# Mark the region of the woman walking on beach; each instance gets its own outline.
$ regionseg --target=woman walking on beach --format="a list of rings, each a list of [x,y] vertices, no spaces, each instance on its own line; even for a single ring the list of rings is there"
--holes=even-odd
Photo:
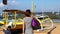
[[[32,19],[31,14],[31,12],[28,8],[25,13],[25,17],[26,16],[23,20],[25,25],[25,34],[33,34],[33,30],[31,24]]]

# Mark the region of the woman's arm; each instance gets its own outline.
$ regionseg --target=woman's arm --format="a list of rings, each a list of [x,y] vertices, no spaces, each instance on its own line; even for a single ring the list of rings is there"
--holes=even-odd
[[[24,17],[23,22],[23,34],[24,34],[25,24],[24,20],[26,19]]]
[[[23,24],[23,34],[24,34],[24,22]]]

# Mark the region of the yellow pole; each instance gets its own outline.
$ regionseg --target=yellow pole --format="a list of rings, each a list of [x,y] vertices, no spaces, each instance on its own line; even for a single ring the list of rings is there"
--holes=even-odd
[[[32,15],[34,15],[34,0],[32,0]]]
[[[6,23],[8,20],[8,14],[9,13],[5,12],[5,17]]]
[[[15,12],[15,25],[16,23],[16,10]]]
[[[4,11],[4,26],[5,28],[6,20],[6,13]]]
[[[4,21],[4,27],[6,27],[7,20],[7,16],[5,15],[7,15],[5,11],[4,14],[4,18],[5,16]]]
[[[6,13],[6,20],[8,23],[8,13]]]

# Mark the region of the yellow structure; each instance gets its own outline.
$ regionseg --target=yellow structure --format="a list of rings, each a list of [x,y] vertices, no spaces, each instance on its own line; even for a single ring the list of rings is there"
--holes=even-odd
[[[21,13],[24,14],[24,11],[21,11],[21,10],[4,10],[4,13],[5,13],[5,23],[9,23],[7,22],[8,21],[8,13],[13,13],[14,14],[14,19],[15,21],[13,23],[16,26],[15,28],[11,28],[11,30],[17,30],[17,29],[22,29],[23,23],[25,23],[22,21],[22,22],[17,22],[17,20],[16,20],[16,14],[19,14]],[[6,25],[6,24],[3,24]],[[7,24],[7,25],[9,25]]]
[[[41,28],[41,30],[50,29],[54,27],[54,25],[52,19],[49,18],[49,17],[45,19],[41,20],[38,19],[38,17],[35,18],[39,21]],[[43,22],[47,20],[50,20],[51,24],[51,27],[47,28],[43,28],[44,26],[43,27]]]
[[[43,22],[47,20],[50,20],[53,28],[53,23],[52,19],[49,18],[49,17],[43,20],[39,20],[36,16],[36,19],[40,22],[41,26],[40,24],[41,28],[41,30],[44,30],[43,25],[42,21]],[[32,0],[32,14],[34,17],[34,7],[35,9],[34,4],[34,0]]]

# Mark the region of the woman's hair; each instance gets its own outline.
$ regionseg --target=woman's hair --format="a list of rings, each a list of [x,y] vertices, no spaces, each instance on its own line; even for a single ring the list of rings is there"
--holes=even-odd
[[[28,8],[25,13],[25,16],[30,17],[31,13],[31,12]]]

